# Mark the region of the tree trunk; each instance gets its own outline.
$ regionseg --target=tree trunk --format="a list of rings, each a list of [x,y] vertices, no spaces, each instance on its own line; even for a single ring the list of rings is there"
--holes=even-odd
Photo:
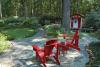
[[[32,0],[31,3],[32,1],[31,6],[31,15],[33,18],[34,14],[34,6],[33,8],[34,4],[34,1]]]
[[[0,3],[0,19],[2,19],[2,11],[1,0]]]
[[[25,17],[28,17],[28,11],[27,2],[26,0],[24,6],[25,4]]]
[[[77,14],[80,14],[80,0],[77,0]]]
[[[63,21],[62,26],[64,27],[65,31],[70,29],[70,0],[63,0]]]
[[[16,6],[16,11],[15,12],[16,14],[14,15],[18,16],[18,10]]]

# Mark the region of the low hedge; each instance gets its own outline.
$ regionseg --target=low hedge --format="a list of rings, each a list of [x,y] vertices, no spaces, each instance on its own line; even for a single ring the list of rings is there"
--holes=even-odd
[[[26,18],[22,17],[18,18],[11,17],[9,18],[8,18],[0,20],[0,27],[9,28],[13,28],[11,27],[15,28],[13,27],[17,28],[22,27],[26,27],[35,28],[35,29],[41,25],[38,23],[38,18],[34,17],[30,18]]]
[[[58,24],[52,24],[50,25],[45,25],[44,27],[48,36],[54,36],[54,37],[58,36],[58,32],[60,29],[60,25]]]

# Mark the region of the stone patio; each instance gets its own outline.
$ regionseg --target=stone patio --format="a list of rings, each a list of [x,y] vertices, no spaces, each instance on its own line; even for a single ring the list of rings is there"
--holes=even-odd
[[[9,51],[4,54],[0,56],[0,67],[43,67],[39,60],[37,60],[35,59],[35,55],[34,51],[33,51],[31,46],[34,44],[39,45],[37,46],[42,47],[45,43],[47,39],[45,38],[43,38],[44,33],[42,32],[44,31],[40,31],[40,32],[35,35],[35,36],[28,38],[22,39],[24,40],[11,41],[12,45],[12,47],[13,48],[9,49]],[[61,65],[57,65],[53,59],[52,57],[51,61],[48,61],[46,65],[48,66],[46,67],[85,67],[85,64],[89,61],[88,54],[86,51],[85,46],[89,44],[91,42],[97,40],[95,39],[94,39],[85,34],[84,33],[84,37],[81,38],[79,42],[79,45],[81,49],[81,50],[79,53],[77,50],[73,49],[68,50],[68,52],[63,56],[62,54],[59,58],[61,63]]]

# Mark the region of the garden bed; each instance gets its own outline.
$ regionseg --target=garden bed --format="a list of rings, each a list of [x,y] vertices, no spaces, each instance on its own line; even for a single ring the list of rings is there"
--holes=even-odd
[[[88,48],[89,60],[90,58],[89,63],[87,63],[87,67],[99,67],[100,65],[100,41],[98,42],[94,42],[90,44],[87,48]]]

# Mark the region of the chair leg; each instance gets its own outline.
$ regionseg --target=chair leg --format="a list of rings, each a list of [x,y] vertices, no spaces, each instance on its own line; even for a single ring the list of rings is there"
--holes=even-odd
[[[80,48],[75,48],[79,51],[80,51]]]
[[[36,58],[38,61],[39,57],[39,56],[37,52],[35,52]]]
[[[36,52],[36,59],[38,59],[38,54]]]
[[[42,63],[44,67],[47,67],[45,63]]]
[[[54,58],[59,65],[60,65],[60,61],[59,61],[58,57],[54,56]]]
[[[60,62],[58,58],[59,58],[60,52],[58,47],[57,46],[57,51],[55,56],[53,56],[57,63],[60,65]]]
[[[46,63],[46,59],[44,58],[42,58],[41,60],[41,64],[42,63],[44,67],[47,67],[45,63]]]
[[[62,48],[62,52],[64,55],[66,51],[67,53],[67,49],[68,50],[66,46]]]

